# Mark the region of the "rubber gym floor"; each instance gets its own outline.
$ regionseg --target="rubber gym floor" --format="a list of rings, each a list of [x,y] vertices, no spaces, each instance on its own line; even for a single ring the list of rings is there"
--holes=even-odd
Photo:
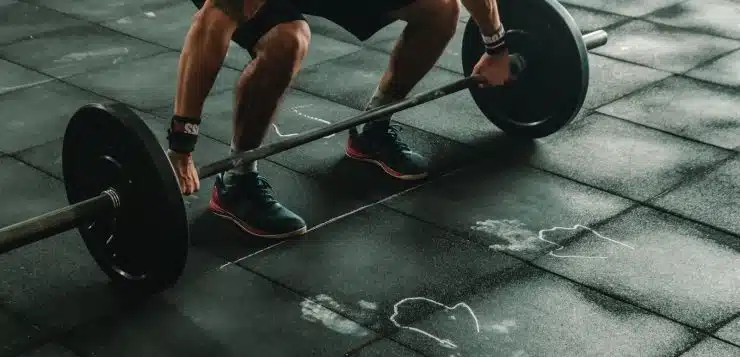
[[[46,357],[131,356],[437,356],[444,357],[503,356],[740,356],[740,93],[740,4],[735,0],[569,0],[564,3],[585,33],[602,27],[610,33],[609,44],[590,52],[591,80],[585,106],[576,121],[559,132],[530,144],[508,138],[482,117],[465,91],[395,115],[411,145],[433,160],[433,175],[423,183],[409,184],[385,177],[376,167],[343,159],[344,132],[262,160],[259,166],[285,204],[304,216],[313,230],[302,239],[276,244],[244,236],[232,225],[205,212],[212,179],[205,180],[201,193],[186,200],[193,230],[193,245],[186,273],[175,287],[136,305],[112,293],[109,282],[90,257],[75,230],[0,256],[0,356]],[[137,109],[164,143],[164,128],[172,109],[178,54],[195,7],[188,1],[0,0],[0,225],[7,225],[66,204],[61,175],[61,138],[69,116],[84,103],[118,101]],[[393,24],[363,44],[326,20],[310,18],[313,35],[311,50],[277,117],[269,142],[355,115],[371,94],[402,24]],[[196,159],[202,164],[227,155],[233,82],[250,56],[233,46],[206,108]],[[469,16],[464,12],[457,35],[436,67],[416,89],[416,93],[461,78],[460,45],[463,27]]]

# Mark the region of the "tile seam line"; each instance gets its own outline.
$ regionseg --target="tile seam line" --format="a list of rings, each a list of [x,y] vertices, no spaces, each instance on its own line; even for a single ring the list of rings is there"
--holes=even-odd
[[[593,110],[595,112],[590,115],[596,114],[629,124],[637,126],[650,131],[655,131],[670,136],[674,138],[683,140],[697,144],[710,147],[726,153],[730,155],[734,155],[734,149],[719,146],[715,144],[702,141],[698,139],[680,135],[662,128],[652,126],[626,118],[612,114],[599,111],[603,106]]]

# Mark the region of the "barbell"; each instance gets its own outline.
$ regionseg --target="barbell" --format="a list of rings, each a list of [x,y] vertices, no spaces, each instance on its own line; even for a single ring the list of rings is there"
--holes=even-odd
[[[173,285],[182,274],[186,263],[190,241],[187,215],[177,178],[165,151],[140,117],[123,104],[86,104],[73,114],[64,133],[62,155],[64,183],[69,205],[47,213],[0,229],[0,253],[4,253],[77,227],[93,259],[117,286],[130,293],[156,293]],[[198,168],[199,178],[204,179],[246,162],[264,158],[418,105],[467,89],[485,117],[505,132],[513,135],[532,138],[542,137],[555,132],[572,120],[581,108],[588,86],[588,50],[607,43],[607,33],[601,30],[582,36],[572,17],[556,0],[499,0],[499,10],[502,21],[510,29],[507,36],[514,81],[498,87],[480,88],[480,78],[470,75],[475,63],[484,51],[478,28],[472,20],[467,23],[462,43],[462,61],[466,78],[363,113],[348,119],[277,142],[219,160]]]

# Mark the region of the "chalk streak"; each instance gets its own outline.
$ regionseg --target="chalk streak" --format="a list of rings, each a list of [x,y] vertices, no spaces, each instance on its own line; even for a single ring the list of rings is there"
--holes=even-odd
[[[311,106],[311,103],[306,105],[298,106],[291,108],[291,111],[299,116],[328,125],[331,125],[331,122],[320,118],[303,113],[299,109],[305,108]],[[272,125],[276,133],[279,137],[284,138],[300,135],[300,133],[282,133],[277,125],[273,123]],[[323,138],[331,138],[337,134],[331,134]]]
[[[629,245],[607,237],[588,227],[578,224],[577,224],[572,227],[555,227],[547,229],[540,230],[538,233],[538,239],[551,244],[560,246],[554,250],[549,252],[549,255],[556,257],[563,258],[575,258],[598,259],[605,259],[609,257],[605,256],[589,256],[567,255],[559,255],[554,253],[554,251],[561,250],[566,247],[556,243],[548,240],[543,237],[546,232],[553,232],[559,230],[569,230],[574,231],[579,229],[584,229],[589,231],[598,237],[634,250],[635,248]]]
[[[425,297],[411,297],[398,301],[393,307],[394,312],[389,319],[396,327],[406,329],[423,335],[436,341],[444,347],[452,349],[459,347],[448,339],[443,339],[423,330],[413,327],[402,325],[395,320],[399,313],[398,307],[402,304],[411,301],[425,301],[444,308],[447,311],[455,310],[459,307],[465,308],[473,318],[475,322],[477,332],[480,333],[480,324],[478,319],[471,307],[465,303],[461,302],[452,306],[448,306],[444,304]]]

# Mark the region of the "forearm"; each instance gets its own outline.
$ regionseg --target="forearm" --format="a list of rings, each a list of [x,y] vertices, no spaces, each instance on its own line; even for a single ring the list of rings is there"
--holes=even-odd
[[[497,0],[461,0],[462,4],[469,12],[473,21],[475,21],[483,35],[489,36],[494,35],[501,25],[501,23],[498,12]]]
[[[177,92],[175,100],[175,115],[192,118],[199,118],[202,113],[203,104],[211,89],[219,72],[228,49],[230,39],[224,31],[216,31],[197,19],[196,18],[186,37],[184,46],[180,57],[177,82]]]

